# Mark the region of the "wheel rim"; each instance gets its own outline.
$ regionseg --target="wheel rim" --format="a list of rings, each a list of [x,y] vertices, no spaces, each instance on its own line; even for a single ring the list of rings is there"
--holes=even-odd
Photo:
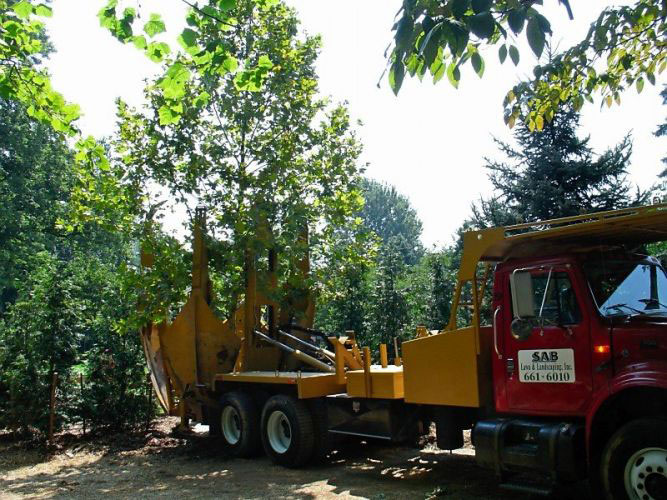
[[[275,409],[270,415],[267,421],[267,436],[272,449],[277,453],[282,454],[288,450],[290,446],[292,438],[292,432],[289,420],[285,414],[281,411]]]
[[[667,449],[661,448],[645,448],[632,455],[628,461],[625,470],[624,479],[626,492],[631,499],[636,500],[667,500]]]
[[[221,421],[222,432],[226,441],[230,444],[235,445],[240,441],[241,435],[241,426],[239,414],[233,406],[227,406],[222,410]]]

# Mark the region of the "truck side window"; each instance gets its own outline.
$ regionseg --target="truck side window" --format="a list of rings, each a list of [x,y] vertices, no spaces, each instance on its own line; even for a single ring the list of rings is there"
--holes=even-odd
[[[551,276],[542,314],[544,318],[556,324],[568,325],[580,323],[581,315],[572,284],[567,273],[563,272],[554,272]],[[539,316],[540,310],[544,296],[544,292],[548,279],[548,273],[533,274],[533,284],[535,311],[535,317]]]

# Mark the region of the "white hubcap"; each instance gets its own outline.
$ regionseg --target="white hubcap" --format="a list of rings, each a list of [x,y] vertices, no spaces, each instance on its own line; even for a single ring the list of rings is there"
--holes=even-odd
[[[241,429],[240,418],[235,408],[231,406],[225,406],[222,412],[221,419],[222,432],[225,439],[230,445],[235,445],[240,441],[241,435]]]
[[[626,492],[631,500],[662,500],[667,499],[667,450],[662,448],[645,448],[635,453],[628,461],[625,469],[624,480]]]
[[[282,454],[286,452],[290,447],[292,436],[292,430],[287,416],[281,411],[275,410],[270,415],[267,421],[267,436],[272,449],[277,453]]]

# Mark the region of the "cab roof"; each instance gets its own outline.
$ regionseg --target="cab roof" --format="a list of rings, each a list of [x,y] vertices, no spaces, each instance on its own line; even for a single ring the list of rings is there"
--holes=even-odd
[[[501,262],[509,259],[533,256],[545,256],[578,251],[590,247],[627,245],[634,246],[660,241],[667,240],[667,203],[581,215],[537,222],[466,232],[464,236],[464,250],[459,277],[472,280],[479,262]]]

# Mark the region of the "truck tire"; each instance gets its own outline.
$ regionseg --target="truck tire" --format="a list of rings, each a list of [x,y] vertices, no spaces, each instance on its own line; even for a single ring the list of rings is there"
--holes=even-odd
[[[230,392],[222,396],[220,414],[220,435],[224,451],[232,457],[247,458],[257,455],[260,448],[260,440],[259,411],[252,397],[242,392]]]
[[[601,460],[601,479],[604,496],[609,500],[667,500],[667,420],[655,418],[645,418],[633,421],[620,428],[610,439],[603,452]]]
[[[262,414],[262,441],[265,452],[273,462],[286,467],[295,468],[301,466],[312,457],[314,445],[314,428],[312,416],[306,404],[290,396],[282,395],[275,395],[266,402]]]
[[[333,449],[334,444],[333,435],[328,432],[328,415],[326,403],[323,399],[316,399],[309,402],[313,423],[313,453],[312,458],[314,463],[321,463],[325,461],[328,455]]]

